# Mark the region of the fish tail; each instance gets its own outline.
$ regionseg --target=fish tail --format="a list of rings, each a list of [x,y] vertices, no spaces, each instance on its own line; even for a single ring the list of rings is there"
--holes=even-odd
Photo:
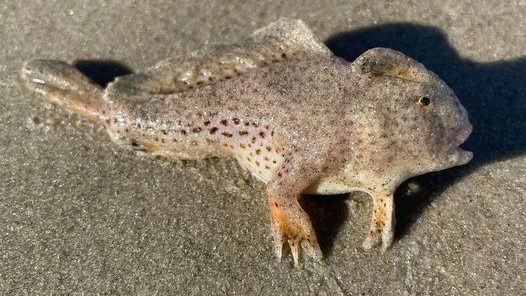
[[[78,114],[95,123],[103,124],[106,119],[107,105],[103,98],[103,88],[95,83],[77,69],[71,65],[61,61],[51,60],[34,60],[26,63],[22,69],[21,75],[30,89],[42,95],[48,101],[58,105],[70,112]]]

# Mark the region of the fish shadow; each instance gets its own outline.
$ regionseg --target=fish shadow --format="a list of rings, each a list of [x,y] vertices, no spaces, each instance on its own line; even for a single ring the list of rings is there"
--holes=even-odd
[[[73,62],[73,66],[81,72],[88,77],[94,82],[104,87],[105,87],[117,77],[127,75],[133,73],[131,69],[127,66],[119,62],[111,60],[78,60]]]
[[[422,63],[429,69],[434,72],[453,89],[468,112],[474,128],[472,135],[462,146],[467,150],[474,152],[474,159],[467,165],[435,173],[431,173],[414,178],[402,184],[395,194],[397,227],[396,234],[398,239],[407,233],[413,221],[417,219],[425,208],[450,185],[481,166],[495,161],[508,159],[526,152],[526,58],[522,57],[514,60],[480,63],[461,57],[455,49],[448,43],[446,34],[438,28],[407,23],[391,23],[337,34],[326,40],[326,44],[335,54],[349,61],[353,61],[366,50],[376,47],[386,47],[400,51]],[[418,184],[417,189],[410,189],[414,183]]]
[[[335,241],[338,233],[349,216],[349,209],[346,200],[348,199],[348,195],[345,194],[341,195],[305,195],[300,200],[300,206],[304,209],[311,219],[313,227],[317,237],[322,253],[326,256],[332,254]]]

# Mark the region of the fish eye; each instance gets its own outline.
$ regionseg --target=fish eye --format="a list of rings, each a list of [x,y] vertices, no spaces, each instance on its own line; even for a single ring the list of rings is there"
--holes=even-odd
[[[431,100],[430,98],[426,96],[423,96],[419,98],[418,103],[420,106],[424,106],[424,107],[429,105],[431,104]]]

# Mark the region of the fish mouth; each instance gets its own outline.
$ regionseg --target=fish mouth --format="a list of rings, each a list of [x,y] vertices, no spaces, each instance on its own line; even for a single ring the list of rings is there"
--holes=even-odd
[[[457,136],[453,146],[449,150],[448,152],[450,163],[455,166],[462,165],[468,163],[473,157],[473,152],[465,150],[460,147],[459,146],[465,142],[470,135],[473,129],[472,125],[469,122],[465,127],[461,129],[459,134]]]
[[[455,147],[454,151],[450,154],[450,160],[452,164],[452,165],[456,166],[463,165],[467,163],[472,160],[473,156],[473,152],[469,151],[467,151],[459,147]]]

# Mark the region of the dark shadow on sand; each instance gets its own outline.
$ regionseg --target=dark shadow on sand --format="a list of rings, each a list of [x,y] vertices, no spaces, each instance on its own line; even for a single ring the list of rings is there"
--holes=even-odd
[[[108,83],[112,82],[116,77],[131,74],[132,70],[125,65],[121,63],[115,61],[107,60],[78,60],[73,63],[74,68],[75,67],[92,80],[103,87],[106,87]]]
[[[348,222],[349,210],[346,201],[349,197],[346,195],[332,195],[328,196],[314,195],[307,195],[300,199],[300,204],[310,217],[324,256],[328,256],[333,252],[334,242],[339,231],[347,220]]]

